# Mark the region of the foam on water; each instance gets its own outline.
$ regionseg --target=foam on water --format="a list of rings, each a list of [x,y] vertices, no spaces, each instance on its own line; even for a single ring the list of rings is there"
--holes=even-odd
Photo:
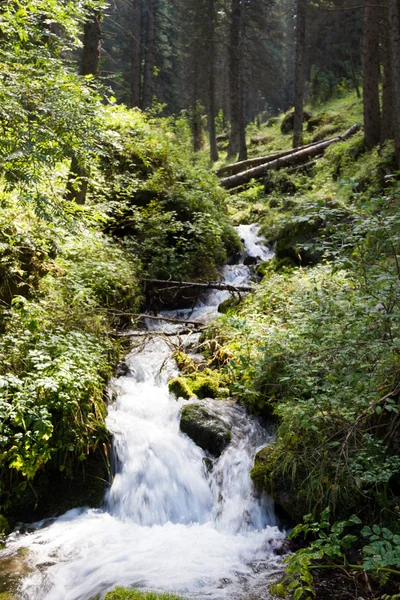
[[[33,574],[22,581],[18,597],[24,600],[91,600],[104,597],[105,592],[116,585],[141,587],[178,592],[188,596],[216,599],[234,595],[240,597],[244,592],[261,585],[267,595],[265,581],[280,563],[273,550],[285,536],[278,528],[271,501],[259,498],[253,488],[249,474],[257,448],[268,442],[269,436],[256,419],[248,416],[242,408],[231,402],[205,401],[208,409],[224,420],[232,431],[232,441],[210,471],[206,468],[204,452],[179,430],[179,415],[184,402],[169,395],[167,380],[176,373],[176,367],[169,357],[171,352],[168,342],[156,336],[146,341],[127,358],[130,374],[112,381],[111,386],[117,399],[109,408],[107,425],[114,438],[114,450],[119,467],[101,510],[76,509],[55,520],[36,524],[28,534],[13,533],[3,554],[13,554],[23,547],[29,548],[29,561],[34,568]],[[241,226],[239,233],[244,238],[247,253],[265,259],[257,227]],[[212,293],[194,311],[191,320],[208,320],[227,293]],[[250,270],[242,264],[224,268],[224,281],[238,285],[248,283]]]

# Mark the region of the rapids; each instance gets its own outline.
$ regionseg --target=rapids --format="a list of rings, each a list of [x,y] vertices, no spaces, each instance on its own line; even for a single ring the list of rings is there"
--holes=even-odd
[[[129,375],[112,380],[110,386],[115,402],[110,404],[107,425],[113,436],[117,470],[101,510],[83,508],[71,511],[59,518],[36,523],[26,534],[16,532],[9,537],[6,548],[0,554],[12,556],[22,548],[28,548],[32,573],[23,580],[16,596],[22,600],[99,600],[116,585],[137,586],[160,591],[173,591],[189,597],[220,599],[227,597],[268,597],[268,581],[279,568],[280,560],[274,551],[286,536],[279,528],[270,499],[257,497],[249,475],[256,450],[271,439],[256,418],[248,416],[241,407],[230,401],[203,401],[209,410],[219,415],[232,429],[232,441],[210,471],[203,451],[179,430],[179,414],[185,401],[171,396],[168,391],[168,379],[177,373],[175,363],[170,359],[172,338],[155,335],[159,330],[172,332],[180,326],[147,321],[151,335],[138,337],[136,346],[127,358]],[[266,260],[273,255],[262,243],[256,225],[239,227],[247,255]],[[210,292],[190,313],[190,319],[207,321],[216,316],[218,304],[228,297],[229,292]],[[240,264],[224,267],[222,281],[240,285],[247,283],[250,277],[250,268]],[[186,317],[189,311],[173,311],[165,314]]]

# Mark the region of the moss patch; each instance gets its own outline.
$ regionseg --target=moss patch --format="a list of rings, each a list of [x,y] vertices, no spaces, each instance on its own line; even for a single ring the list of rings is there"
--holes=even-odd
[[[301,505],[299,501],[298,491],[294,489],[289,479],[284,479],[276,467],[276,463],[280,459],[274,445],[269,445],[258,452],[256,456],[253,468],[251,472],[251,477],[257,489],[271,496],[275,502],[291,518],[296,521],[301,520],[302,515],[306,512],[306,507]]]
[[[191,389],[188,384],[186,379],[182,377],[178,377],[170,380],[168,384],[169,392],[180,398],[188,399],[193,396]]]
[[[105,600],[182,600],[182,597],[173,594],[165,593],[159,593],[148,591],[141,591],[137,589],[133,589],[131,590],[118,587],[114,591],[106,593]],[[0,600],[2,600],[1,595]]]
[[[225,398],[229,396],[229,391],[227,387],[227,381],[226,377],[216,370],[210,369],[205,369],[204,371],[190,374],[185,377],[180,377],[171,379],[168,385],[170,392],[181,398],[188,399],[192,397],[196,397],[200,399],[211,398]]]

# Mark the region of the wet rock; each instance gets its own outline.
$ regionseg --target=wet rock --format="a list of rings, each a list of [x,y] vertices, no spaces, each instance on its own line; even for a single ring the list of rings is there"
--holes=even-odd
[[[220,304],[219,304],[218,308],[218,312],[222,314],[226,314],[229,310],[237,307],[241,302],[241,301],[240,297],[236,296],[232,296]]]
[[[188,404],[182,409],[181,414],[180,428],[182,432],[187,434],[194,442],[204,450],[209,452],[215,456],[220,456],[231,440],[231,433],[224,422],[218,417],[212,414],[203,406],[196,404]]]
[[[208,457],[203,457],[203,463],[208,473],[211,473],[214,467],[214,461]]]
[[[115,376],[118,377],[130,376],[132,374],[130,369],[128,365],[124,362],[120,362],[117,367],[115,372]]]
[[[259,257],[249,256],[247,256],[244,260],[244,265],[247,266],[251,266],[256,264],[261,261]]]
[[[283,478],[277,475],[275,467],[274,445],[271,444],[258,452],[255,458],[254,466],[251,472],[251,477],[257,489],[268,494],[281,509],[283,509],[285,515],[290,517],[294,522],[301,522],[302,516],[306,512],[306,507],[301,505],[290,478]]]

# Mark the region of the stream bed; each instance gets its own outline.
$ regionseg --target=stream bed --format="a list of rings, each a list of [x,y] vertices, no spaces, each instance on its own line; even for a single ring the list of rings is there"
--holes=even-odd
[[[270,436],[257,419],[246,414],[244,409],[232,401],[205,400],[200,402],[226,422],[232,433],[232,441],[210,469],[205,453],[179,430],[180,411],[186,402],[168,393],[168,380],[178,374],[175,363],[170,357],[174,338],[155,334],[162,331],[171,334],[181,326],[147,321],[149,333],[138,337],[126,361],[130,372],[111,381],[110,390],[115,400],[110,405],[106,424],[113,435],[116,473],[101,509],[76,509],[56,519],[43,521],[31,526],[28,533],[13,532],[0,556],[12,557],[23,551],[30,569],[14,596],[21,600],[100,600],[117,585],[175,592],[188,597],[215,600],[226,598],[268,598],[268,583],[280,569],[280,550],[286,534],[279,529],[271,500],[257,496],[249,476],[256,450],[270,441]],[[229,296],[228,292],[211,292],[191,311],[171,311],[163,315],[205,322],[216,317],[218,305]],[[262,243],[256,225],[239,227],[248,256],[268,260],[273,254]],[[224,282],[239,285],[249,283],[250,267],[239,264],[225,267],[221,276]]]

